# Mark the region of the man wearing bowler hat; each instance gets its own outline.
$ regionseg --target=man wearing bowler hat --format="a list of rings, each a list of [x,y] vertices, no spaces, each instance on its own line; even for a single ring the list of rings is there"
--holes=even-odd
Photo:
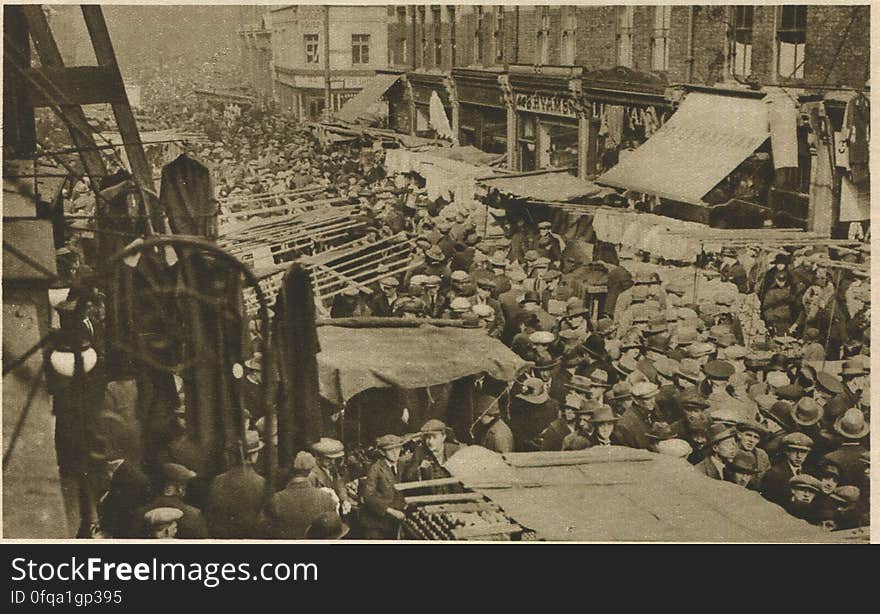
[[[405,501],[403,494],[394,487],[400,480],[399,460],[403,445],[402,437],[392,434],[386,434],[376,439],[376,446],[382,457],[372,465],[361,485],[361,495],[363,503],[360,514],[363,539],[396,539],[400,522],[404,520]]]
[[[825,455],[825,458],[840,467],[841,473],[841,485],[862,485],[864,467],[861,460],[862,455],[867,452],[867,447],[863,443],[870,432],[870,426],[860,408],[848,408],[840,417],[835,420],[834,430],[842,439],[842,443],[838,449]]]

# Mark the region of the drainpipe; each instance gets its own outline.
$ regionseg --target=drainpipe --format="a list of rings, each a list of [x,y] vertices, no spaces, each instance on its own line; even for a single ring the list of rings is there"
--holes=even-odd
[[[688,51],[686,79],[687,83],[691,83],[693,81],[695,57],[694,58],[695,36],[696,7],[692,4],[689,8],[688,33],[687,46]]]
[[[515,31],[514,54],[514,64],[519,64],[519,49],[520,27],[520,9],[518,5],[515,8]]]
[[[416,57],[416,44],[417,32],[416,7],[414,4],[411,8],[412,14],[411,22],[412,38],[411,52],[412,60],[412,68],[414,71],[417,69],[418,65]]]
[[[324,24],[323,22],[324,36],[324,91],[325,109],[324,114],[325,120],[329,122],[332,115],[331,69],[330,64],[330,43],[329,39],[330,33],[330,9],[329,5],[324,5],[323,10]]]

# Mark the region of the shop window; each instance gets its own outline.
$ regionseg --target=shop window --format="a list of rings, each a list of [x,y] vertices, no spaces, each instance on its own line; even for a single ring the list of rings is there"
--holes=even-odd
[[[631,6],[622,6],[618,8],[618,29],[617,36],[618,66],[633,67],[633,20],[634,8]]]
[[[369,58],[370,34],[353,34],[351,39],[352,49],[352,64],[369,64]]]
[[[314,119],[319,118],[323,113],[325,107],[324,100],[320,99],[312,99],[309,103],[309,116]]]
[[[319,42],[319,38],[317,34],[306,34],[304,37],[305,55],[307,64],[316,64],[320,62]]]
[[[780,77],[800,79],[804,77],[804,60],[806,36],[807,6],[803,5],[790,5],[779,7],[779,15],[777,23],[777,71]]]
[[[482,63],[483,59],[483,19],[484,15],[482,7],[478,6],[474,8],[476,14],[474,36],[474,63]]]
[[[497,6],[495,10],[495,20],[493,36],[494,44],[494,55],[496,63],[503,63],[504,57],[504,6]]]
[[[571,65],[575,64],[576,48],[577,9],[573,7],[563,7],[563,25],[561,45],[561,54],[560,63],[564,65]]]
[[[652,69],[656,71],[667,71],[669,68],[669,58],[671,15],[672,6],[656,6],[654,9],[654,24],[652,52]]]
[[[734,6],[733,29],[733,56],[731,65],[732,73],[737,76],[745,77],[751,75],[754,14],[754,6]]]
[[[537,47],[538,55],[536,63],[540,65],[550,64],[550,20],[549,9],[546,7],[541,7],[540,20],[540,28],[537,34]]]

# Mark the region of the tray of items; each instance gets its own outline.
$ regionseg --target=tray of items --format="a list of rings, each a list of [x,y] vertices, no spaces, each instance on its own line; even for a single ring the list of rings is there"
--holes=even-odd
[[[471,492],[437,495],[419,496],[407,498],[406,517],[402,525],[402,535],[404,539],[425,540],[463,541],[473,540],[486,541],[526,541],[535,539],[535,534],[508,517],[502,509],[479,493]]]

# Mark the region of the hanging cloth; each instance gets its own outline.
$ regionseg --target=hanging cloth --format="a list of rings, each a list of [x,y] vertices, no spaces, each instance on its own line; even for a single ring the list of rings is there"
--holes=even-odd
[[[432,91],[429,106],[429,121],[430,125],[440,138],[453,139],[453,132],[442,102],[436,91]]]
[[[774,165],[775,169],[798,167],[798,149],[797,130],[798,108],[788,95],[781,93],[768,95],[765,101],[768,106],[768,115],[771,137],[771,143]]]
[[[170,226],[174,234],[196,235],[212,239],[217,238],[217,220],[219,213],[219,205],[214,196],[209,169],[199,162],[183,154],[162,168],[159,202],[168,219]]]

